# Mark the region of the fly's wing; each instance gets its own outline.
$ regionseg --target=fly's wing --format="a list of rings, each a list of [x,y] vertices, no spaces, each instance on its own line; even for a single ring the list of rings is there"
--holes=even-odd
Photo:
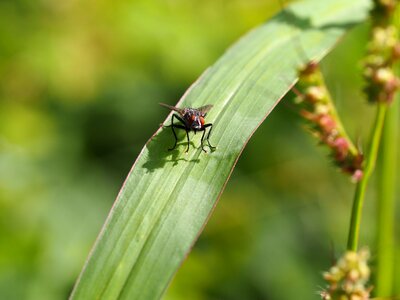
[[[167,105],[169,104],[160,103],[158,104],[166,108],[177,112],[182,115],[184,114],[184,110],[173,106]]]
[[[203,116],[205,116],[209,110],[214,106],[212,105],[207,105],[203,106],[197,109],[199,111],[200,111]]]

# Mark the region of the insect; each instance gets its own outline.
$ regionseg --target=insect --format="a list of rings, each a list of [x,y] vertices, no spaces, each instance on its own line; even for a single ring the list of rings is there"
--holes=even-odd
[[[171,128],[175,138],[175,142],[173,147],[167,150],[171,151],[176,148],[177,142],[177,136],[174,128],[183,129],[186,131],[187,141],[187,145],[186,154],[189,150],[190,141],[189,136],[189,132],[193,130],[196,135],[196,132],[201,131],[203,132],[201,140],[201,147],[204,152],[207,152],[204,147],[204,137],[207,142],[209,147],[212,151],[217,148],[210,144],[209,138],[212,130],[213,124],[209,123],[205,124],[205,117],[208,112],[214,105],[206,105],[199,108],[179,108],[162,103],[158,103],[162,106],[174,111],[179,114],[173,114],[171,118],[171,125],[165,126]],[[174,120],[178,120],[181,124],[174,123]],[[210,128],[208,132],[206,136],[206,128]]]

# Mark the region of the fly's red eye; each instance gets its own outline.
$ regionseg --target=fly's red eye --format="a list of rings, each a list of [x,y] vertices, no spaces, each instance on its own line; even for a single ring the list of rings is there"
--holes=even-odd
[[[200,117],[200,121],[202,126],[204,125],[205,121],[203,117]]]
[[[190,118],[190,119],[193,123],[195,120],[195,115],[191,115]]]

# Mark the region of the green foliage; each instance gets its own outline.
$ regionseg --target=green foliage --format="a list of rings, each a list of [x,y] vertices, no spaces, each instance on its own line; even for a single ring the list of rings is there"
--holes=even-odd
[[[278,1],[239,0],[169,1],[154,0],[116,1],[45,1],[12,0],[0,2],[0,299],[63,299],[67,298],[123,180],[141,149],[167,112],[158,106],[158,102],[174,103],[201,72],[214,62],[232,42],[279,9]],[[245,149],[209,222],[167,291],[166,299],[306,299],[323,284],[318,270],[328,269],[332,243],[337,251],[345,242],[352,191],[348,183],[326,162],[324,150],[316,148],[299,126],[295,116],[286,105],[279,105],[255,133]],[[350,135],[363,136],[369,129],[372,108],[364,105],[359,93],[360,81],[358,63],[365,49],[366,26],[362,25],[351,31],[324,61],[323,70]],[[347,1],[336,1],[337,8],[330,7],[323,15],[339,13],[342,25],[364,11],[358,9],[358,1],[351,2],[352,9],[337,10]],[[172,132],[162,132],[162,154],[187,159],[182,145],[177,153],[165,153],[173,141]],[[295,38],[288,43],[288,49],[303,48],[311,59],[316,54],[308,41]],[[364,222],[361,234],[365,243],[373,239],[374,222]],[[283,90],[293,77],[289,74],[281,74],[275,70],[274,82]],[[366,201],[365,218],[371,220],[375,213],[375,207]],[[272,101],[280,96],[267,84],[266,97]],[[215,107],[206,120],[216,122],[221,108]],[[297,66],[307,58],[297,51]],[[198,156],[208,161],[220,148],[212,154]],[[195,146],[199,145],[200,136],[196,135],[193,140]],[[218,122],[219,135],[226,128]],[[217,142],[218,135],[213,134],[210,140]],[[178,168],[188,162],[178,161]],[[319,1],[317,6],[324,5],[325,1]],[[197,153],[192,147],[190,155]]]
[[[190,151],[187,156],[177,149],[171,152],[166,151],[171,134],[166,130],[159,130],[142,151],[134,165],[122,189],[73,292],[72,299],[102,298],[106,299],[125,298],[137,298],[150,299],[159,298],[164,292],[169,282],[196,239],[208,218],[244,146],[254,131],[274,107],[293,81],[299,64],[299,54],[293,45],[293,40],[298,40],[307,45],[308,57],[318,60],[349,27],[365,17],[368,2],[360,1],[358,6],[344,2],[339,6],[336,1],[332,11],[322,7],[314,8],[313,1],[308,1],[284,12],[244,37],[196,82],[177,105],[197,107],[212,103],[214,107],[207,117],[215,126],[211,140],[219,148],[207,156],[199,149]],[[352,10],[351,19],[345,10]],[[276,74],[281,74],[287,81],[281,78]]]

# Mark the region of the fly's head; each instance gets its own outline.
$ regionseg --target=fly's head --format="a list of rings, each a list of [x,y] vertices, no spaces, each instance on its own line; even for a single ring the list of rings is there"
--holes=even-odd
[[[186,123],[187,127],[191,129],[191,130],[198,131],[202,129],[203,129],[205,121],[204,118],[206,114],[196,109],[191,108],[187,108],[184,112],[183,117]]]

